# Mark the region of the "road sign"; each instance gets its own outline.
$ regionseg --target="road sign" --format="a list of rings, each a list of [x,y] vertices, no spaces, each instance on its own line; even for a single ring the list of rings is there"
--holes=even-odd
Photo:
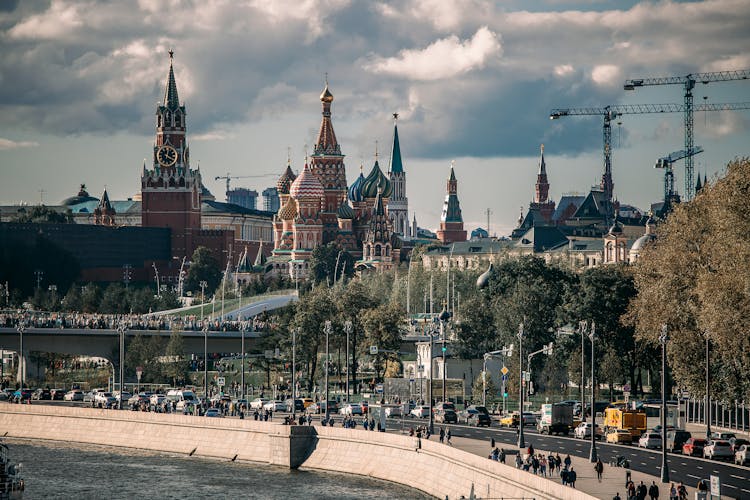
[[[503,366],[500,371],[501,371],[502,375],[506,376],[507,375],[509,371],[507,367],[505,366]]]
[[[143,367],[139,366],[137,367],[136,368],[136,372],[137,380],[140,382],[143,371]]]
[[[225,377],[218,377],[217,380],[217,385],[222,386],[222,388],[225,384]]]
[[[523,371],[523,381],[525,382],[529,382],[531,379],[531,373],[527,371]]]
[[[370,351],[369,349],[370,355],[377,355],[378,353],[378,346],[372,345],[374,346],[370,346]]]
[[[502,380],[503,382],[507,381],[507,375],[503,374],[502,376]]]
[[[714,496],[721,497],[720,477],[715,475],[710,475],[710,492],[712,497]]]
[[[629,393],[631,389],[631,388],[629,384],[625,384],[622,389],[625,394],[625,392]]]
[[[376,384],[376,385],[375,389],[376,393],[382,394],[383,392],[383,384]]]

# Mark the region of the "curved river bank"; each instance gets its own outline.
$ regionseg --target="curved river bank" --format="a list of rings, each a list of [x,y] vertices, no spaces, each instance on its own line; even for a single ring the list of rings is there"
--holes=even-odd
[[[281,499],[309,498],[334,499],[369,499],[384,498],[425,499],[430,497],[421,492],[392,483],[351,475],[324,472],[291,470],[286,468],[247,463],[216,461],[179,455],[93,445],[19,439],[6,439],[14,463],[22,462],[26,488],[24,499],[75,498],[162,498],[167,499],[234,498]]]

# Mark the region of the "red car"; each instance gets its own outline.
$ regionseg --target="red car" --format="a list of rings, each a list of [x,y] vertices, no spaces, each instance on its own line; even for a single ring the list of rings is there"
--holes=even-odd
[[[683,455],[694,456],[703,456],[703,450],[706,444],[706,439],[702,438],[694,438],[690,437],[684,444],[682,448]]]

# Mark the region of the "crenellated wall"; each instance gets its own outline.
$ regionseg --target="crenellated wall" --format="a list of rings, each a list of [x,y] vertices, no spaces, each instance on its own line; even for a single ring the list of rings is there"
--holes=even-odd
[[[595,498],[582,492],[516,469],[436,442],[398,435],[337,427],[284,426],[279,423],[98,409],[62,407],[47,405],[16,405],[1,403],[0,408],[0,433],[13,437],[86,443],[184,454],[201,457],[258,462],[292,468],[315,469],[362,475],[402,484],[441,498],[468,498],[473,488],[477,498],[498,497],[579,500]]]

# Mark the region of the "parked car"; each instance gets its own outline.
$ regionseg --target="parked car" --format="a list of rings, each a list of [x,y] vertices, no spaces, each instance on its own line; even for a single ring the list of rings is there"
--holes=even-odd
[[[60,400],[60,401],[64,400],[64,397],[67,391],[64,389],[59,388],[55,388],[50,391],[52,401],[53,400]]]
[[[95,393],[91,391],[87,392],[84,392],[83,401],[85,403],[93,403],[96,393]]]
[[[410,415],[417,418],[427,418],[430,413],[430,407],[426,405],[419,405],[410,411]]]
[[[264,410],[276,412],[279,411],[286,411],[286,403],[282,401],[278,400],[272,400],[274,401],[269,401],[264,404],[263,407]]]
[[[340,409],[340,414],[349,416],[354,415],[362,415],[363,413],[362,408],[359,404],[355,403],[349,403],[345,405]]]
[[[455,411],[450,409],[446,409],[444,410],[438,410],[435,415],[435,422],[442,423],[453,423],[453,424],[457,423],[457,415]]]
[[[83,401],[84,397],[84,394],[82,390],[78,389],[68,391],[64,396],[63,399],[65,401]]]
[[[736,435],[734,433],[726,432],[717,432],[715,431],[711,433],[711,440],[722,440],[731,441],[731,440],[736,438]]]
[[[459,423],[463,423],[467,425],[482,426],[491,426],[491,420],[488,414],[478,411],[476,407],[470,407],[458,412],[458,417]]]
[[[669,430],[667,433],[667,450],[674,452],[680,452],[684,444],[687,440],[691,438],[691,433],[687,431],[681,430]]]
[[[690,437],[685,443],[682,448],[683,455],[694,456],[703,456],[703,450],[706,444],[706,439],[702,438],[698,438]]]
[[[734,463],[740,465],[744,465],[750,462],[750,445],[747,444],[743,444],[735,451],[734,456]]]
[[[449,401],[447,402],[441,402],[436,403],[434,410],[437,411],[448,409],[455,411],[455,404]]]
[[[206,417],[223,418],[223,414],[219,409],[215,408],[209,408],[206,412],[204,416]]]
[[[292,400],[291,398],[285,401],[285,411],[290,413],[295,412],[303,412],[305,408],[304,404],[302,399],[296,399]],[[238,401],[239,404],[243,404],[241,403]]]
[[[127,400],[128,403],[131,408],[134,406],[140,405],[142,403],[149,404],[150,400],[149,396],[144,393],[140,393],[132,396]]]
[[[505,416],[500,419],[500,427],[517,427],[519,423],[520,419],[518,412],[514,412]]]
[[[638,442],[638,447],[649,448],[661,448],[661,436],[653,432],[647,432],[642,434]]]
[[[92,404],[94,407],[103,408],[108,408],[113,406],[117,404],[117,399],[109,392],[98,392],[96,395]]]
[[[149,398],[149,403],[152,405],[159,406],[163,404],[166,399],[166,395],[156,393],[158,394],[152,394]]]
[[[574,437],[581,439],[591,439],[591,422],[581,422],[574,430]],[[600,426],[596,423],[595,430],[595,439],[601,440],[603,434]]]
[[[733,458],[733,455],[730,442],[726,440],[711,440],[703,449],[703,457],[711,459],[724,459]]]
[[[52,395],[50,390],[49,389],[45,389],[39,388],[34,391],[31,396],[32,401],[33,400],[50,400],[52,399]]]
[[[402,407],[400,406],[390,406],[385,408],[385,413],[386,417],[398,417],[402,416]]]
[[[270,400],[266,398],[256,398],[250,402],[250,408],[259,410],[263,408],[263,404],[264,405]]]
[[[523,425],[526,426],[536,426],[537,421],[537,417],[534,413],[530,412],[523,412]]]
[[[622,429],[614,429],[606,434],[606,443],[625,444],[632,444],[632,434],[628,430]]]

